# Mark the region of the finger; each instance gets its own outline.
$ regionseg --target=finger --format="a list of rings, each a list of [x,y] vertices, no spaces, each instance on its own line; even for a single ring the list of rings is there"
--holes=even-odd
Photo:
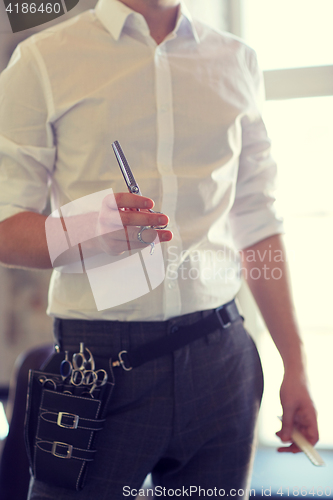
[[[152,213],[148,211],[139,211],[128,210],[124,211],[119,211],[122,223],[125,226],[165,226],[169,223],[169,219],[166,215],[158,213]]]
[[[172,239],[173,235],[171,231],[148,229],[144,231],[144,237],[141,238],[147,243],[140,242],[138,238],[138,233],[140,228],[128,226],[123,229],[102,235],[101,237],[103,242],[102,245],[103,250],[111,255],[120,255],[126,251],[131,250],[143,249],[148,246],[153,242],[157,244],[163,241],[169,241]]]
[[[317,412],[311,400],[305,404],[295,413],[294,420],[294,424],[293,431],[298,430],[313,446],[319,439],[319,435],[317,421]]]
[[[300,453],[301,451],[294,442],[289,446],[284,447],[280,447],[276,450],[280,453],[294,453],[292,454]]]
[[[152,199],[142,196],[130,193],[115,193],[117,194],[105,196],[105,201],[112,209],[114,205],[113,198],[116,202],[118,208],[123,208],[146,209],[151,209],[154,207],[154,203]]]
[[[121,241],[140,242],[138,236],[141,227],[131,226],[127,226],[122,229],[115,231],[105,233],[101,235],[105,241],[110,241],[112,240],[117,241]],[[145,230],[144,231],[144,236],[142,236],[142,239],[149,244],[155,240],[158,235],[160,241],[169,241],[173,238],[173,233],[168,230],[158,230],[150,228]],[[137,247],[140,248],[140,245]]]
[[[114,195],[108,195],[103,200],[99,216],[99,222],[105,226],[109,226],[115,229],[122,225],[134,225],[141,226],[145,225],[150,226],[165,226],[169,223],[169,219],[166,215],[156,212],[149,212],[154,205],[153,200],[144,197],[129,193],[117,193]]]
[[[282,452],[296,453],[299,451],[301,451],[297,446],[295,443],[294,444],[290,438],[290,440],[291,442],[289,446],[279,447],[276,451],[284,453]],[[276,434],[281,440],[281,435],[282,431],[283,430],[276,432]]]
[[[277,434],[280,438],[282,442],[286,442],[291,441],[291,436],[294,425],[294,421],[293,420],[294,416],[294,412],[293,408],[284,407],[283,411],[282,422],[282,426],[281,430]]]
[[[131,226],[126,226],[126,231],[117,231],[112,234],[112,238],[122,240],[127,239],[130,243],[132,248],[142,248],[142,244],[139,239],[138,236],[142,226],[141,227]],[[173,238],[173,233],[168,230],[158,230],[150,228],[141,232],[141,239],[148,245],[153,242],[154,242],[158,236],[156,243],[158,243],[161,241],[169,241]],[[139,245],[135,244],[139,243]]]
[[[303,427],[307,428],[306,429],[307,438],[310,440],[311,444],[312,444],[313,439],[315,444],[319,439],[319,434],[317,416],[317,411],[313,404],[312,404],[310,408],[307,412],[306,415],[306,419],[301,421],[299,426],[302,433],[303,431]]]

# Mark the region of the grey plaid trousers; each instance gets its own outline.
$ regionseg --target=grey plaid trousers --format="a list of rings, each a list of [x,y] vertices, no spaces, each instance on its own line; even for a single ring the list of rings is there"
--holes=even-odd
[[[150,472],[153,484],[147,493],[149,498],[174,496],[197,498],[204,496],[230,496],[244,499],[248,488],[254,449],[255,426],[263,389],[263,380],[260,359],[253,341],[244,328],[241,318],[229,327],[210,333],[179,350],[127,372],[119,368],[114,369],[115,386],[110,403],[105,426],[98,438],[96,458],[91,466],[84,489],[78,492],[54,487],[32,479],[28,499],[33,500],[127,500],[133,500],[137,494],[142,495],[141,485]],[[81,320],[55,320],[55,337],[63,350],[78,351],[79,342],[84,342],[94,355],[116,358],[119,351],[133,349],[168,334],[175,323],[191,324],[206,314],[199,312],[166,322],[93,322]]]

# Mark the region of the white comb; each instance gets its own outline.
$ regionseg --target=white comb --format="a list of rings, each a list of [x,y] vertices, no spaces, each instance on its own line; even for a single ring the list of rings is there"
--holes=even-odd
[[[326,465],[324,461],[320,455],[317,451],[301,433],[295,428],[294,428],[291,435],[292,440],[304,453],[315,466],[324,466]],[[277,417],[281,420],[283,418]]]

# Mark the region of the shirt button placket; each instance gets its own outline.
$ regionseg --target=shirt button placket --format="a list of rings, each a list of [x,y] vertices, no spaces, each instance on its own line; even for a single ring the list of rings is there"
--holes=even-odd
[[[174,134],[172,84],[172,77],[169,64],[167,49],[167,44],[163,43],[155,48],[154,56],[155,72],[155,87],[156,103],[157,125],[157,167],[161,176],[163,193],[163,199],[161,209],[162,212],[168,215],[171,221],[175,221],[176,213],[178,185],[176,176],[173,170],[173,156]],[[181,314],[181,297],[178,282],[173,280],[171,287],[167,274],[164,284],[164,312],[166,316],[173,316]],[[182,247],[180,235],[174,223],[172,229],[174,235],[173,240],[165,245],[166,251],[169,244],[174,246],[181,252]]]

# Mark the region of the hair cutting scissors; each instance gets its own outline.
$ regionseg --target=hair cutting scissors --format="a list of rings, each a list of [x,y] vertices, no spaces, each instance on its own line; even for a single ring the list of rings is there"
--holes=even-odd
[[[120,169],[122,173],[128,189],[130,193],[136,194],[142,196],[142,194],[138,184],[135,179],[132,171],[121,147],[118,141],[112,142],[112,147],[118,162]],[[138,238],[141,243],[147,244],[151,244],[151,249],[150,253],[152,254],[154,249],[154,242],[149,243],[145,242],[142,238],[142,232],[147,229],[165,229],[167,226],[167,224],[163,226],[142,226],[138,234]],[[161,213],[157,212],[151,209],[147,209],[152,213]]]
[[[44,387],[54,390],[58,389],[57,388],[57,386],[56,381],[43,375],[38,380],[40,384]]]
[[[94,358],[90,350],[84,347],[83,341],[80,345],[80,352],[73,354],[71,363],[68,357],[68,351],[65,351],[65,358],[60,365],[60,374],[64,383],[69,378],[69,383],[76,387],[84,386],[86,387],[90,387],[88,394],[92,396],[95,389],[104,385],[105,385],[108,379],[108,373],[103,369],[95,370],[95,363]],[[88,351],[89,357],[87,358],[84,351]]]
[[[92,371],[95,370],[95,364],[93,356],[91,352],[87,347],[86,349],[83,342],[81,342],[80,345],[80,352],[74,354],[72,359],[73,365],[74,370],[78,370],[81,371],[85,370],[89,366]],[[85,355],[85,351],[87,351],[89,355],[89,356],[88,360]]]

